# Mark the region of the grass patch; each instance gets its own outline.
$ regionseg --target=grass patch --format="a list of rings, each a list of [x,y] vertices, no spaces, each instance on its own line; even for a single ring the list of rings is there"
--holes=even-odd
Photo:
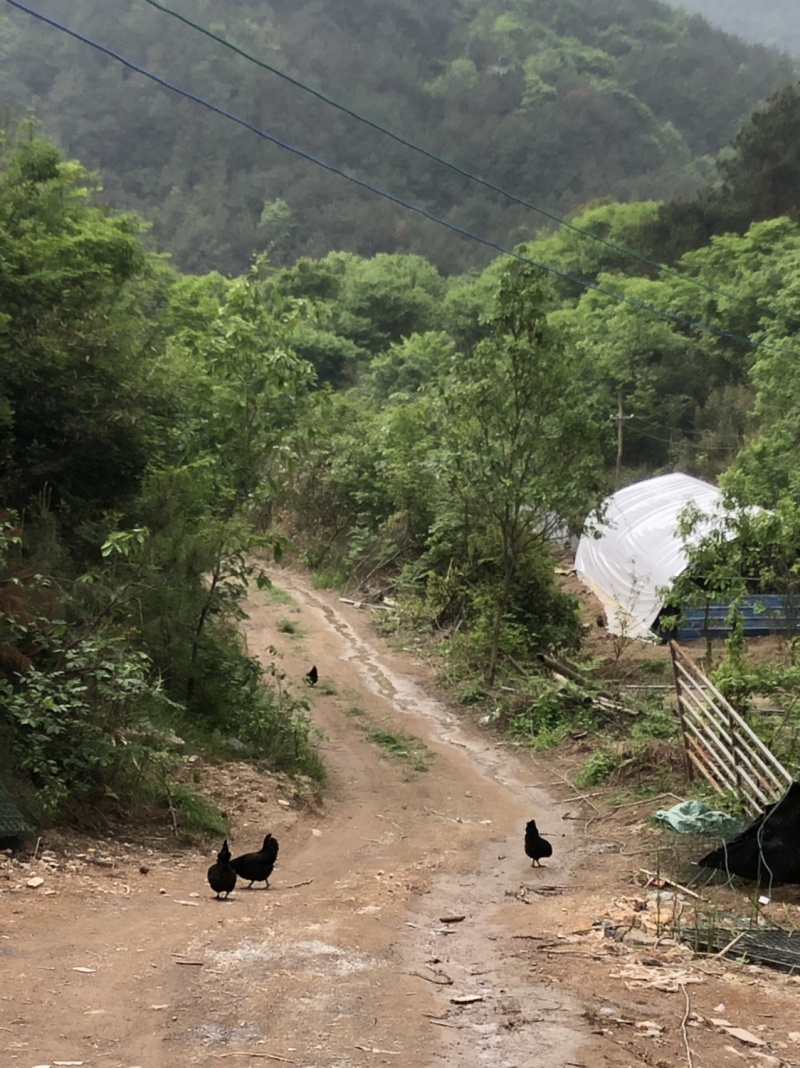
[[[423,772],[429,769],[432,753],[421,739],[398,732],[387,731],[373,726],[366,731],[366,738],[391,754],[409,763],[413,770]]]
[[[644,678],[655,678],[660,679],[667,675],[672,673],[672,664],[671,659],[661,659],[641,660],[637,665],[637,671],[640,676]]]
[[[296,637],[300,637],[304,636],[304,631],[300,624],[292,620],[282,617],[276,621],[276,627],[279,632]]]
[[[338,692],[336,686],[328,680],[324,679],[318,683],[317,687],[318,691],[327,696],[335,696]]]
[[[559,686],[544,678],[531,679],[531,691],[518,694],[513,708],[509,704],[506,720],[506,733],[512,740],[533,748],[541,749],[560,744],[569,734],[576,730],[592,731],[597,727],[597,716],[589,694],[571,681]]]
[[[292,597],[284,590],[271,583],[261,591],[263,595],[271,604],[278,605],[295,607],[295,603]]]
[[[641,741],[654,740],[680,742],[681,737],[680,724],[677,713],[667,708],[651,705],[645,706],[633,723],[630,734],[632,739]]]
[[[461,693],[459,697],[459,703],[466,706],[480,703],[485,699],[487,695],[483,686],[477,683],[472,683],[465,688]]]
[[[343,710],[346,716],[355,718],[362,717],[366,715],[364,710],[357,706],[351,706]]]
[[[584,789],[590,786],[598,785],[606,781],[617,765],[617,758],[605,749],[596,750],[574,777],[573,783],[577,789]]]
[[[219,809],[207,797],[183,783],[171,783],[166,789],[163,801],[174,814],[175,821],[179,829],[211,836],[226,836],[229,832],[229,824]]]
[[[346,585],[348,576],[345,568],[323,568],[314,572],[313,581],[314,587],[320,589],[331,589],[342,588]]]

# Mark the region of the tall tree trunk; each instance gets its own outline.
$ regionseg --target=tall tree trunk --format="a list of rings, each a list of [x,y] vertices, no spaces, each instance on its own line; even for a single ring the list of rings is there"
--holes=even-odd
[[[494,683],[499,657],[499,641],[510,595],[512,571],[508,565],[501,590],[496,602],[496,608],[492,634],[490,653],[486,674],[486,683],[491,687]]]
[[[212,605],[216,588],[220,578],[220,570],[218,566],[210,583],[207,596],[200,613],[193,637],[190,659],[190,670],[186,688],[186,701],[188,710],[191,703],[195,687],[198,655],[200,642],[206,621]]]

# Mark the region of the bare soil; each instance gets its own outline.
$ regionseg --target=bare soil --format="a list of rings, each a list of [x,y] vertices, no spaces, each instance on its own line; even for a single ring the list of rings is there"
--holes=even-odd
[[[253,595],[245,628],[248,648],[268,662],[274,657],[298,691],[312,662],[319,668],[319,685],[308,692],[330,778],[324,792],[240,765],[191,764],[200,786],[219,802],[231,820],[233,854],[257,848],[268,830],[280,840],[280,856],[268,890],[239,885],[228,901],[215,899],[205,880],[216,851],[181,848],[165,828],[99,840],[50,834],[32,858],[0,858],[0,1068],[69,1064],[115,1068],[182,1068],[194,1065],[280,1063],[317,1068],[401,1065],[416,1068],[542,1068],[651,1065],[655,1068],[776,1068],[800,1063],[799,979],[767,969],[696,955],[663,933],[668,913],[697,907],[691,895],[644,885],[662,847],[646,821],[654,809],[676,798],[612,805],[609,791],[579,795],[569,781],[587,749],[535,754],[507,746],[441,701],[425,660],[392,649],[374,630],[370,608],[346,604],[288,569],[272,576],[291,603]],[[426,772],[369,740],[366,725],[419,738],[431,752]],[[554,845],[553,858],[532,869],[521,847],[524,824],[532,816]],[[788,890],[768,907],[800,922],[796,897]],[[287,618],[296,624],[293,636],[277,625]]]

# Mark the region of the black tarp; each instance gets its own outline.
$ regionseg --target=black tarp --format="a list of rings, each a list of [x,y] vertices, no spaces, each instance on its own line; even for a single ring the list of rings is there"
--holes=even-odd
[[[699,866],[718,869],[765,885],[783,883],[800,883],[800,782],[794,781],[779,801],[767,806],[758,818],[742,832],[724,843],[698,861]]]

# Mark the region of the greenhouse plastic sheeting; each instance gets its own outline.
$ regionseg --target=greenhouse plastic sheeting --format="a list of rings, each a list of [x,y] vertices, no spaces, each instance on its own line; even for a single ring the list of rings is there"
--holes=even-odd
[[[675,473],[635,483],[615,493],[606,503],[605,520],[597,531],[599,538],[585,533],[580,539],[575,562],[576,572],[603,604],[609,633],[634,638],[653,639],[651,628],[663,605],[656,591],[667,585],[687,567],[684,544],[678,532],[679,518],[684,508],[692,501],[703,514],[716,517],[721,514],[721,494],[716,487],[687,475]],[[702,525],[695,535],[698,539],[713,525],[713,521]]]

